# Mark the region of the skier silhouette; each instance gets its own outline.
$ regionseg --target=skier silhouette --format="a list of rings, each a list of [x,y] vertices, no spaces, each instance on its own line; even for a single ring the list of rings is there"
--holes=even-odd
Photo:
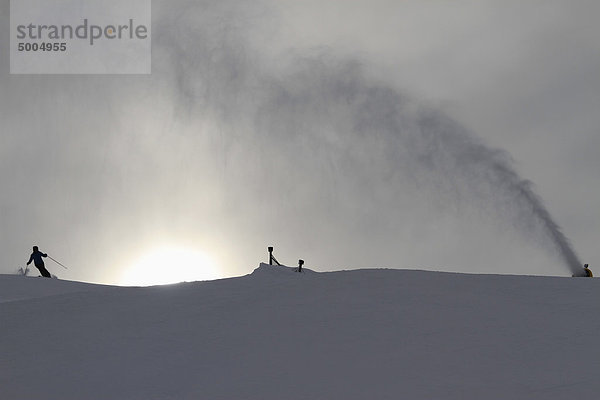
[[[47,254],[43,253],[38,250],[38,246],[33,246],[33,251],[27,264],[28,265],[33,261],[35,266],[40,272],[43,277],[51,278],[51,275],[45,267],[44,261],[43,261],[42,257],[47,257]]]

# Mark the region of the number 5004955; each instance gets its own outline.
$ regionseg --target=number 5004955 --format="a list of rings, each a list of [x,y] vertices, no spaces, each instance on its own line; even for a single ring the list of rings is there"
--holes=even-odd
[[[40,43],[28,43],[19,42],[18,45],[18,51],[59,51],[63,52],[67,50],[67,44],[63,42],[64,43],[48,43],[44,42]]]

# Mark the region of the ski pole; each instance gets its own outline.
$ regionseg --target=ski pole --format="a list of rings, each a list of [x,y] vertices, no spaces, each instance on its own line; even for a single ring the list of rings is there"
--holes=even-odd
[[[56,263],[66,269],[69,269],[61,263],[56,260],[50,256],[47,257],[49,258]]]

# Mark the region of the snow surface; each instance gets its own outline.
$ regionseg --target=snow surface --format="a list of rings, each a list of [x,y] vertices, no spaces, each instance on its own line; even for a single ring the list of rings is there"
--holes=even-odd
[[[145,399],[545,399],[597,399],[600,388],[596,376],[600,367],[600,351],[598,347],[600,288],[596,279],[477,275],[395,270],[366,270],[297,274],[290,268],[262,265],[250,275],[230,279],[144,288],[109,287],[23,276],[0,276],[0,399]]]

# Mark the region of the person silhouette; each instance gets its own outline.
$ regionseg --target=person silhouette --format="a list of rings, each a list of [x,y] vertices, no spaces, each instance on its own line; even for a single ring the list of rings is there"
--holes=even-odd
[[[33,251],[27,264],[28,266],[33,261],[35,266],[40,272],[43,277],[51,278],[51,275],[45,267],[45,266],[44,262],[42,258],[48,257],[46,256],[48,255],[39,251],[38,246],[33,246]]]

